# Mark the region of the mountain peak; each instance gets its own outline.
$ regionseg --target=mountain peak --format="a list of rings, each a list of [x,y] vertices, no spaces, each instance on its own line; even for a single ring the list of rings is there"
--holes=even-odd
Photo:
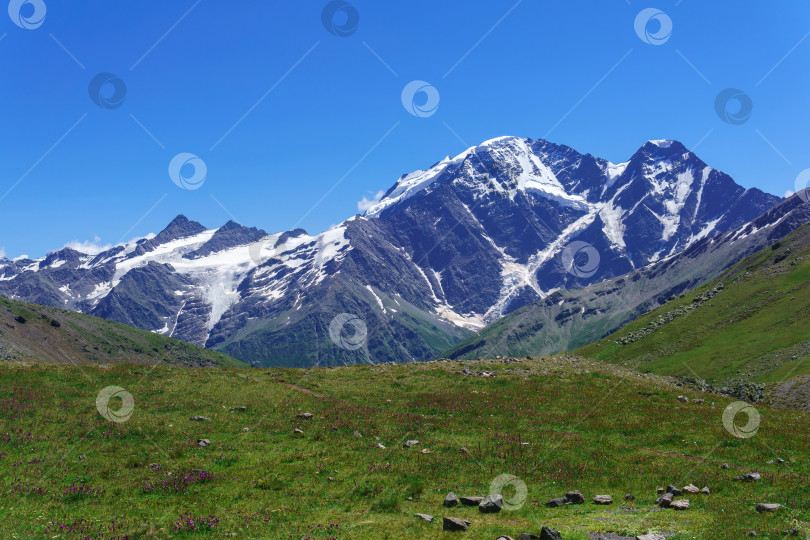
[[[198,222],[189,220],[185,215],[181,214],[171,221],[168,226],[155,237],[155,240],[160,243],[190,236],[204,231],[207,229]]]
[[[662,139],[658,140],[649,140],[639,149],[645,153],[657,155],[676,155],[689,152],[689,150],[679,141],[672,139]]]

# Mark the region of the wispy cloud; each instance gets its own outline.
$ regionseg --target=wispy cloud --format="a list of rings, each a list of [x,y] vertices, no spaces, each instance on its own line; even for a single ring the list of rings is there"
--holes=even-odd
[[[69,248],[90,255],[95,255],[111,248],[113,244],[101,244],[101,238],[96,235],[92,241],[85,240],[85,241],[74,240],[65,244],[64,248]]]
[[[0,248],[0,258],[5,258],[6,256],[6,252],[4,248]]]
[[[784,195],[784,196],[782,197],[787,198],[795,194],[795,192],[791,190],[787,190]]]
[[[380,190],[372,197],[374,198],[370,199],[365,196],[359,201],[357,203],[357,207],[359,212],[364,212],[379,201],[384,195],[384,190]]]

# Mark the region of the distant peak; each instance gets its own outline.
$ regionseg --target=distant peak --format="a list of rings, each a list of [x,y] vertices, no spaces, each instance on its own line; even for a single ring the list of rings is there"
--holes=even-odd
[[[664,152],[674,154],[688,152],[688,149],[680,142],[673,139],[661,139],[657,140],[648,140],[642,147],[643,150],[658,152]]]
[[[162,231],[155,237],[156,243],[161,243],[197,234],[206,230],[204,226],[197,222],[189,220],[185,215],[180,214]]]

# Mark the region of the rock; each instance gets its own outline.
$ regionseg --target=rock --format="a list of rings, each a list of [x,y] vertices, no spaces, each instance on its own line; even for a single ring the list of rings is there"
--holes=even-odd
[[[608,495],[596,495],[593,499],[594,504],[601,505],[608,505],[613,503],[612,498]]]
[[[466,531],[471,522],[460,518],[450,517],[443,517],[443,531]]]
[[[675,496],[678,496],[682,494],[682,490],[679,489],[672,485],[668,485],[670,486],[667,486],[666,491],[667,493],[671,493]]]
[[[83,454],[81,455],[79,455],[78,458],[80,460],[84,460],[86,456]]]
[[[386,448],[383,444],[379,443],[377,443],[376,447],[380,449],[386,449]]]
[[[545,506],[550,508],[563,506],[566,502],[565,498],[559,497],[561,498],[555,498],[545,503]]]
[[[303,412],[296,415],[297,418],[305,419],[307,420],[312,419],[314,415],[311,413],[307,412]]]
[[[466,447],[463,447],[459,448],[459,453],[462,454],[469,454],[469,452],[467,448]]]
[[[685,510],[690,508],[690,502],[686,499],[679,499],[673,501],[669,504],[669,508],[679,511],[681,510]]]
[[[513,540],[515,539],[510,536],[501,535],[495,540]]]
[[[242,431],[245,432],[249,432],[250,430],[250,428],[248,427],[244,427]]]
[[[153,470],[161,470],[162,468],[159,464],[155,463],[150,463],[147,467]]]
[[[417,513],[413,515],[418,518],[422,519],[427,522],[431,522],[435,519],[432,515],[421,513]]]
[[[624,501],[634,501],[635,499],[634,495],[630,494],[626,494],[624,499],[626,500]]]
[[[665,488],[659,487],[658,487],[656,491],[657,495],[662,495],[666,492]]]
[[[478,506],[479,511],[483,513],[495,513],[500,512],[503,506],[503,497],[499,494],[493,494],[488,496],[481,501]]]
[[[774,512],[780,509],[782,506],[781,504],[773,503],[758,503],[756,506],[756,511],[759,513]]]
[[[744,481],[757,481],[761,479],[761,475],[758,473],[748,473],[744,475],[743,474],[742,479]]]
[[[419,444],[419,441],[417,440],[408,440],[404,443],[404,447],[407,448],[409,448],[418,444]]]
[[[635,540],[666,540],[666,537],[662,535],[658,534],[643,534],[645,535],[640,535],[635,537]]]
[[[207,422],[211,420],[209,417],[203,416],[193,416],[189,418],[192,421],[205,421]]]
[[[305,432],[299,428],[295,428],[294,430],[294,434],[302,434]]]
[[[680,395],[677,398],[677,400],[680,402],[688,402],[689,400],[687,397]]]
[[[462,496],[460,499],[462,505],[469,506],[478,506],[484,499],[483,497],[475,496]]]
[[[674,495],[671,493],[667,493],[662,496],[655,501],[657,505],[663,508],[668,508],[674,499]]]
[[[206,439],[199,439],[197,442],[198,446],[202,447],[206,447],[210,445],[210,440]]]
[[[565,497],[564,497],[566,504],[582,504],[586,501],[584,497],[579,491],[573,490],[575,491],[570,491],[566,493]]]
[[[710,490],[707,485],[700,490],[701,493],[706,495],[710,494]]]
[[[540,536],[534,534],[523,532],[525,533],[521,533],[518,537],[517,540],[540,540]]]
[[[748,536],[758,536],[758,533],[755,531],[753,530],[748,532]]]
[[[330,482],[336,481],[335,480],[335,478],[330,476],[326,479]]]
[[[704,399],[703,399],[695,398],[697,399],[693,399],[692,402],[697,404],[701,404],[705,403]]]
[[[459,505],[459,497],[453,492],[448,493],[443,502],[444,507],[453,507]]]
[[[239,407],[234,407],[229,410],[232,412],[245,412],[247,411],[247,407],[243,406],[237,406]]]
[[[421,452],[423,454],[429,454],[431,453],[429,449],[422,449]]]
[[[727,463],[722,463],[720,466],[721,469],[729,469],[730,467],[731,466]]]
[[[562,540],[562,537],[558,530],[545,526],[543,526],[541,530],[540,539],[543,540]]]
[[[700,492],[700,489],[693,485],[694,484],[690,484],[682,488],[682,490],[685,493],[692,494],[696,494]]]
[[[353,436],[357,438],[362,438],[362,434],[358,431],[356,429],[353,433]]]
[[[776,463],[781,464],[785,463],[787,461],[781,458],[777,458],[776,461]]]

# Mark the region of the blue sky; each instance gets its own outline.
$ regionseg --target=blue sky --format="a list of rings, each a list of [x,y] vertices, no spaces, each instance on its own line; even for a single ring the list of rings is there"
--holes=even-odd
[[[36,0],[47,8],[40,24],[36,5],[17,0],[23,17],[0,19],[0,60],[5,72],[0,85],[0,110],[5,135],[0,150],[0,246],[8,256],[40,256],[69,242],[115,243],[162,229],[179,212],[212,228],[231,219],[273,232],[300,226],[316,233],[356,213],[358,201],[390,187],[401,174],[426,166],[500,134],[544,138],[620,163],[648,139],[678,138],[711,165],[730,174],[739,184],[783,195],[809,163],[810,2],[782,2],[670,0],[642,4],[639,0],[481,2],[465,0],[389,2],[356,0],[335,15],[333,28],[343,28],[353,8],[360,22],[343,37],[329,32],[321,20],[326,1],[296,0],[233,3],[216,0],[120,0],[115,2]],[[726,88],[738,88],[751,98],[751,117],[739,126],[724,122],[715,111],[715,97]],[[402,104],[401,91],[413,80],[427,81],[439,96],[439,108],[423,118],[410,114]],[[180,153],[194,154],[206,165],[205,181],[196,190],[182,189],[169,176],[169,163]],[[673,31],[658,44],[646,43],[634,30],[636,14],[652,6],[670,19]],[[101,85],[103,109],[92,100],[87,87],[99,73],[110,73],[124,84],[126,95],[110,95],[113,85]],[[659,18],[642,27],[654,37],[660,33]],[[182,175],[192,177],[193,166],[185,165]]]

